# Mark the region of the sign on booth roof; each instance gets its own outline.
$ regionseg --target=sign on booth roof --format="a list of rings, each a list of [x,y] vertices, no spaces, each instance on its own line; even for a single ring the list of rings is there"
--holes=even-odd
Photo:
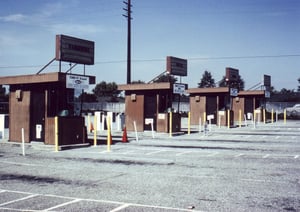
[[[173,83],[173,93],[176,94],[180,94],[181,95],[185,93],[186,85],[186,84],[175,83],[174,85]]]
[[[89,77],[85,76],[75,75],[66,75],[66,88],[70,88],[77,89],[85,90],[89,88]]]

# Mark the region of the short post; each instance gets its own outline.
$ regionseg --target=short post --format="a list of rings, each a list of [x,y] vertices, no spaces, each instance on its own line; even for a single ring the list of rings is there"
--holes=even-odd
[[[227,110],[227,124],[229,130],[230,127],[230,110]]]
[[[208,128],[207,123],[207,121],[205,121],[204,126],[204,131],[203,129],[204,133],[205,137],[207,134],[208,129],[206,128]]]
[[[136,137],[136,141],[138,141],[138,135],[137,130],[136,121],[134,121],[133,124],[134,124],[134,128]]]
[[[271,114],[271,123],[275,122],[274,121],[274,111],[272,107]]]
[[[107,151],[110,152],[111,148],[111,139],[112,141],[111,134],[111,127],[110,116],[107,116]]]
[[[242,112],[240,108],[239,113],[239,128],[241,128],[242,120]]]
[[[253,124],[254,130],[256,128],[255,123],[256,125],[256,114],[254,109],[253,118]]]
[[[264,107],[263,112],[263,119],[265,125],[266,123],[266,109]]]
[[[284,124],[286,124],[286,117],[287,113],[286,115],[286,109],[284,109]]]
[[[169,137],[172,137],[172,112],[170,112],[169,123]]]
[[[24,132],[24,128],[21,129],[22,139],[22,153],[24,157],[25,155],[25,139]]]
[[[191,125],[190,127],[191,123],[191,112],[188,112],[188,135],[190,135],[190,129]]]
[[[94,146],[97,146],[97,117],[98,116],[94,115]]]
[[[202,121],[200,116],[199,118],[199,134],[201,133],[202,125]]]
[[[58,152],[59,151],[58,138],[58,132],[59,134],[58,129],[58,118],[59,117],[55,116],[54,120],[55,124],[54,122],[55,127],[54,125],[55,131],[55,152]]]
[[[149,124],[151,124],[152,138],[154,139],[155,138],[154,134],[154,130],[153,121]]]

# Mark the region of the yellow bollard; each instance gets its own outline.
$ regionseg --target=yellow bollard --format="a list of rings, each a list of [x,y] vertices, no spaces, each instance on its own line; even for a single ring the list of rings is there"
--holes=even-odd
[[[111,148],[111,139],[112,141],[111,134],[111,129],[110,122],[110,118],[111,117],[107,116],[107,151],[110,152]]]
[[[188,112],[188,135],[190,135],[190,127],[191,123],[190,125],[191,119],[191,112]]]
[[[264,124],[266,124],[266,111],[267,110],[263,109],[263,116]]]
[[[227,110],[227,123],[229,129],[230,127],[230,110]]]
[[[275,122],[274,121],[274,111],[272,107],[271,114],[271,123]]]
[[[58,129],[58,118],[56,115],[54,119],[54,123],[55,137],[55,152],[58,152],[59,151],[58,140],[58,132],[59,134]]]
[[[172,137],[172,112],[170,112],[170,115],[169,120],[170,118],[169,123],[169,137]]]
[[[203,124],[204,126],[207,120],[206,119],[206,112],[203,112]]]
[[[286,124],[286,109],[284,109],[284,124]]]
[[[242,112],[240,108],[239,113],[239,126],[241,129],[242,117]]]
[[[94,146],[97,146],[97,117],[98,116],[94,115]]]

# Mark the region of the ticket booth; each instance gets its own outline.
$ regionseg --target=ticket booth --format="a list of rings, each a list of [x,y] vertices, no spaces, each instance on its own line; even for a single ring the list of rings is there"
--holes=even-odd
[[[191,123],[193,125],[198,125],[200,121],[203,123],[208,120],[208,116],[211,120],[211,124],[218,124],[218,121],[220,121],[222,126],[227,124],[227,118],[228,114],[227,111],[230,107],[230,103],[229,88],[227,87],[220,87],[218,88],[193,88],[186,90],[190,95],[190,101]]]
[[[243,91],[239,91],[237,97],[229,97],[229,87],[220,87],[218,88],[193,88],[186,90],[190,95],[190,104],[191,120],[191,124],[195,125],[199,124],[199,120],[201,119],[201,122],[205,122],[209,117],[213,118],[211,121],[212,124],[216,124],[224,126],[228,126],[228,116],[230,120],[230,126],[234,126],[234,123],[244,119],[244,115],[251,114],[250,115],[252,116],[248,119],[252,119],[253,114],[256,113],[256,121],[263,121],[263,110],[265,107],[265,103],[266,99],[264,90]]]
[[[169,113],[172,109],[173,84],[168,82],[164,83],[135,84],[118,85],[118,90],[125,91],[125,123],[127,131],[134,131],[136,126],[137,131],[143,131],[152,130],[159,132],[169,132],[169,127],[170,115]],[[179,113],[172,113],[172,132],[176,132],[180,131],[181,127],[181,117]]]
[[[233,105],[234,117],[235,117],[234,121],[239,121],[239,119],[244,120],[244,114],[246,118],[247,119],[252,119],[253,114],[256,113],[256,121],[263,121],[263,109],[265,108],[266,98],[266,91],[264,90],[253,90],[251,91],[241,91],[237,94],[239,95],[233,99]],[[240,114],[242,114],[242,116],[240,119]]]
[[[84,118],[75,114],[73,105],[74,101],[74,89],[70,88],[67,88],[68,77],[75,78],[82,83],[84,79],[89,84],[95,84],[95,76],[77,75],[58,72],[54,72],[52,73],[14,76],[0,77],[0,85],[10,85],[9,98],[9,141],[22,142],[22,130],[23,128],[25,142],[38,141],[44,142],[46,144],[54,144],[54,127],[55,117],[58,117],[59,126],[60,145],[76,144],[85,142]]]

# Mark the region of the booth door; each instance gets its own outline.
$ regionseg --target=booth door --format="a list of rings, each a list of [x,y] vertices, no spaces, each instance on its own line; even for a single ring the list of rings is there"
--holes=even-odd
[[[249,113],[253,113],[254,107],[253,103],[253,99],[251,98],[245,98],[245,102],[244,111],[245,114]]]
[[[147,124],[145,121],[148,120],[146,121],[152,120],[153,122],[153,130],[156,131],[156,127],[157,105],[157,100],[156,95],[152,95],[148,96],[145,95],[144,99],[144,130],[151,130],[151,124]]]
[[[212,125],[213,124],[216,124],[217,114],[216,115],[217,111],[217,97],[215,96],[208,96],[206,102],[206,113],[207,117],[209,115],[213,115],[214,117],[215,118],[211,120]]]
[[[31,109],[30,136],[30,140],[33,141],[44,141],[45,129],[44,130],[45,124],[45,93],[41,91],[42,92],[35,92],[33,91],[31,95]]]

